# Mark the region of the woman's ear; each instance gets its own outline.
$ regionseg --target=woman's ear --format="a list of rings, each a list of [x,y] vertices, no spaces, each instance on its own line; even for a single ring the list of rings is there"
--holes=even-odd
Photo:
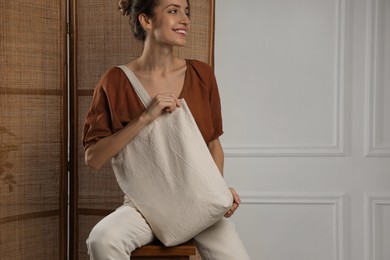
[[[140,23],[144,29],[145,31],[149,31],[151,29],[152,25],[152,19],[147,16],[147,15],[143,13],[138,16],[138,19]]]

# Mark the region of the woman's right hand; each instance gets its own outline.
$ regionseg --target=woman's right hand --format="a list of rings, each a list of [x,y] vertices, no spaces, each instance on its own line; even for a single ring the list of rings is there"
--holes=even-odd
[[[180,100],[179,100],[172,94],[157,94],[153,99],[151,103],[148,108],[147,108],[143,114],[143,115],[149,123],[156,119],[160,115],[165,112],[169,112],[169,113],[173,112],[176,108],[181,106]]]
[[[172,94],[158,94],[152,101],[148,108],[141,114],[141,116],[131,121],[126,127],[112,135],[99,140],[98,142],[92,145],[86,150],[85,157],[85,161],[88,166],[94,170],[98,170],[109,160],[114,156],[147,125],[163,113],[174,111],[176,108],[181,106],[180,101]]]

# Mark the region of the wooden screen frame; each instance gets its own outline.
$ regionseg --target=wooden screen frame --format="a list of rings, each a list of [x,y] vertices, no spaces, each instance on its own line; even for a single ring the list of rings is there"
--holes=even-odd
[[[59,43],[60,49],[59,51],[60,59],[57,61],[61,69],[59,78],[61,89],[52,89],[38,88],[34,89],[27,86],[23,88],[14,88],[7,86],[0,87],[0,93],[6,95],[15,95],[38,96],[42,95],[53,96],[59,96],[62,101],[61,112],[63,121],[60,127],[61,131],[60,141],[60,159],[59,172],[58,209],[26,213],[0,218],[0,224],[5,224],[13,222],[22,221],[58,216],[58,230],[54,230],[53,232],[58,232],[59,241],[58,241],[60,248],[58,249],[59,259],[68,260],[68,252],[67,248],[68,244],[68,190],[69,185],[68,178],[68,117],[68,103],[69,98],[68,93],[68,86],[67,67],[68,63],[67,54],[67,45],[68,47],[67,36],[68,33],[67,28],[67,8],[66,1],[58,1],[60,8],[59,13],[60,17],[57,21],[60,29],[59,33],[60,37]],[[15,56],[21,55],[20,53],[16,53]],[[24,13],[20,16],[26,16]],[[36,4],[35,2],[31,4]]]

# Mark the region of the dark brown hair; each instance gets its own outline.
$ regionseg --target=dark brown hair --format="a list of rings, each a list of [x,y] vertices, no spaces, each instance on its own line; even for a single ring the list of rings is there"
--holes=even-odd
[[[130,22],[131,29],[135,38],[141,41],[145,41],[146,37],[146,32],[139,21],[138,18],[140,14],[144,14],[150,18],[154,18],[154,11],[155,7],[159,4],[159,0],[119,0],[118,6],[121,13],[126,16],[130,17],[129,24]],[[186,1],[189,7],[189,0]]]

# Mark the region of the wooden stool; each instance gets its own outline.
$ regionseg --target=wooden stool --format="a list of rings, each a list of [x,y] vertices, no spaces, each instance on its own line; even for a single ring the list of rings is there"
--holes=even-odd
[[[180,245],[172,247],[166,247],[159,242],[154,242],[150,244],[146,245],[135,250],[131,254],[131,259],[134,260],[193,260],[202,259],[197,255],[197,251],[193,241],[189,241]]]

